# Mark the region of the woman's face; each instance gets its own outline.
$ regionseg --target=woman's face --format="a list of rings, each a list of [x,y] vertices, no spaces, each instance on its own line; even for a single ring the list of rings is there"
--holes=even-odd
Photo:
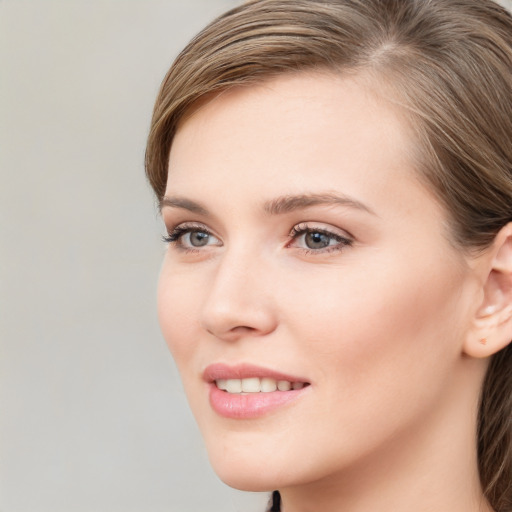
[[[354,81],[330,75],[304,74],[282,77],[260,85],[226,91],[201,107],[179,127],[170,155],[170,170],[162,213],[171,238],[160,277],[158,297],[160,325],[182,376],[189,402],[204,437],[213,466],[223,480],[233,486],[250,490],[266,490],[321,480],[352,468],[398,455],[395,438],[413,440],[419,431],[440,428],[461,387],[462,343],[474,311],[478,285],[470,263],[450,244],[445,212],[416,177],[409,156],[414,150],[407,126],[389,106]]]

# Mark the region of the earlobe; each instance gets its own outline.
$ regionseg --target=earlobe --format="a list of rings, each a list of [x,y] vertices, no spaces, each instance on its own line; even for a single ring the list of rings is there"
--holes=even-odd
[[[488,357],[506,347],[512,341],[512,223],[509,223],[500,230],[487,254],[486,278],[483,284],[483,300],[475,314],[473,329],[468,334],[464,347],[465,354],[471,357],[480,358]]]

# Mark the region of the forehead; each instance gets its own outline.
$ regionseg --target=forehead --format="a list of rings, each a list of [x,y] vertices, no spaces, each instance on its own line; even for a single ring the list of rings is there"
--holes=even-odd
[[[168,187],[183,186],[187,183],[204,183],[214,176],[216,180],[235,180],[242,176],[267,177],[276,185],[280,177],[289,181],[304,180],[309,173],[313,177],[318,176],[322,169],[335,169],[341,174],[350,174],[354,180],[366,182],[384,169],[405,170],[411,175],[411,153],[414,146],[407,124],[391,105],[357,79],[324,73],[303,73],[295,75],[286,75],[255,85],[227,90],[199,104],[178,128],[170,153]]]
[[[408,123],[393,104],[355,78],[324,74],[301,74],[281,77],[259,85],[229,90],[202,105],[182,124],[177,132],[170,154],[166,195],[185,198],[203,206],[216,217],[240,225],[243,219],[258,219],[268,202],[287,196],[314,195],[336,195],[356,201],[375,213],[390,238],[400,229],[404,236],[413,238],[428,225],[432,240],[441,239],[455,249],[449,214],[414,166],[416,142]]]

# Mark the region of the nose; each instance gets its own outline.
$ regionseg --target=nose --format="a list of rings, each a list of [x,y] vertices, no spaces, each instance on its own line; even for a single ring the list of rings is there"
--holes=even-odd
[[[246,250],[230,253],[226,252],[216,264],[208,283],[206,296],[202,305],[201,316],[201,324],[204,329],[217,338],[227,341],[234,341],[246,337],[260,337],[269,334],[277,328],[277,313],[272,297],[272,274],[269,264],[265,264],[262,257],[258,255],[248,255]]]

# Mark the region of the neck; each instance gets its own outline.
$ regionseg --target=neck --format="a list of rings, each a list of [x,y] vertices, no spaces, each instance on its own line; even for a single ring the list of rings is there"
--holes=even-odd
[[[397,434],[380,449],[342,471],[319,481],[281,490],[282,502],[282,512],[366,512],[377,510],[381,512],[457,512],[493,512],[482,494],[478,473],[476,433],[479,388],[471,384],[471,380],[459,377],[455,381],[453,388],[427,415]]]

